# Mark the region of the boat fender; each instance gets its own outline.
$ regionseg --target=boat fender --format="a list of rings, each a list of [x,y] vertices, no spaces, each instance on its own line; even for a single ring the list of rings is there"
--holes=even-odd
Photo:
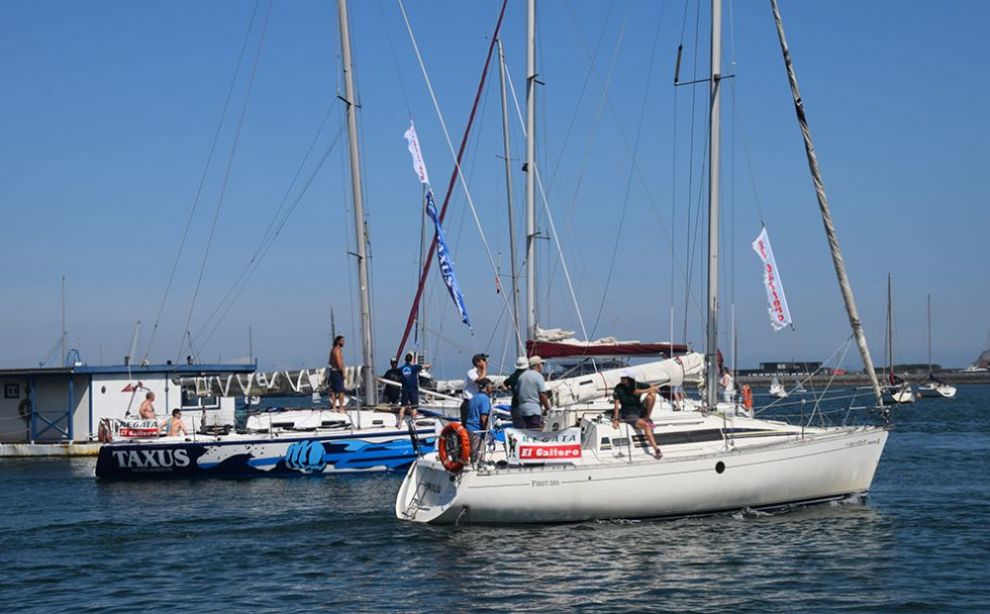
[[[459,473],[470,460],[470,438],[467,430],[460,422],[451,422],[445,426],[440,435],[438,442],[438,452],[441,463],[448,472]]]
[[[748,384],[742,385],[742,400],[744,408],[748,409],[752,409],[753,405],[753,397],[751,388]]]

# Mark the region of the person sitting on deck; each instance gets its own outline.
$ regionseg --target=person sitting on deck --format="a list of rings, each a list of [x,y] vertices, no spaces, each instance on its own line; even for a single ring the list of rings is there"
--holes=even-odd
[[[662,458],[662,453],[656,442],[653,432],[653,424],[649,417],[655,403],[657,390],[656,386],[637,383],[635,379],[635,374],[630,370],[626,370],[621,376],[620,383],[615,386],[613,393],[614,406],[612,424],[614,428],[618,428],[620,419],[634,428],[642,430],[648,442],[654,450],[654,456],[658,459]],[[644,393],[646,398],[645,403],[643,399]]]
[[[168,436],[173,436],[186,435],[188,434],[181,417],[181,410],[177,408],[172,410],[172,417],[165,421],[165,431]]]
[[[146,395],[144,400],[139,407],[139,415],[142,419],[149,420],[155,419],[155,407],[154,409],[155,394],[149,391]]]
[[[477,380],[478,392],[469,400],[466,420],[464,424],[470,435],[470,456],[472,464],[478,461],[485,440],[485,433],[488,427],[489,416],[491,409],[491,397],[494,392],[494,385],[488,377]]]

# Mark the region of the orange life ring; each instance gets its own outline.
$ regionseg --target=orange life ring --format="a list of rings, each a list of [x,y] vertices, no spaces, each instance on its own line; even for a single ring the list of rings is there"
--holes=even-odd
[[[452,473],[459,473],[470,460],[470,436],[465,427],[460,422],[452,422],[447,424],[441,432],[438,442],[438,452],[440,461],[446,470]]]
[[[743,406],[747,409],[752,409],[753,405],[753,397],[751,387],[747,384],[742,386],[742,400]]]

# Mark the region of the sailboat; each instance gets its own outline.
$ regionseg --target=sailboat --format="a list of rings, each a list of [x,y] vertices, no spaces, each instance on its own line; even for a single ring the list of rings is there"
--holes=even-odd
[[[887,386],[885,391],[892,401],[899,404],[906,404],[915,402],[915,396],[909,382],[901,379],[895,374],[893,364],[893,318],[892,295],[892,275],[888,273],[887,296],[887,359]]]
[[[357,241],[356,251],[360,289],[362,348],[361,380],[364,397],[344,412],[318,409],[252,416],[246,433],[224,433],[196,432],[173,436],[124,439],[104,444],[99,450],[96,471],[99,478],[132,479],[180,477],[236,477],[393,471],[401,470],[411,464],[418,454],[432,450],[436,440],[436,421],[426,417],[409,423],[408,430],[398,427],[392,414],[365,409],[376,405],[377,391],[374,368],[365,225],[357,135],[356,95],[351,64],[350,35],[346,0],[337,0],[350,148],[350,167]]]
[[[954,398],[956,393],[956,388],[949,384],[942,382],[934,377],[932,357],[932,320],[931,295],[927,295],[927,318],[928,340],[928,378],[926,382],[918,387],[917,394],[918,397],[931,397]]]
[[[784,386],[776,376],[772,376],[769,391],[770,396],[780,399],[787,398],[789,395]]]
[[[827,501],[868,492],[888,436],[886,426],[813,427],[739,416],[720,408],[717,399],[718,358],[717,341],[718,272],[712,265],[718,258],[719,138],[710,138],[708,336],[705,354],[689,353],[634,373],[636,381],[676,385],[704,379],[705,404],[699,410],[653,414],[653,433],[663,450],[662,459],[655,458],[640,435],[626,423],[615,426],[605,416],[583,416],[578,426],[549,431],[504,429],[504,441],[487,440],[479,462],[469,462],[470,445],[460,424],[449,424],[440,435],[437,453],[423,454],[410,468],[396,497],[395,514],[400,519],[424,524],[570,522],[595,519],[674,517],[752,508],[770,508]],[[820,179],[776,3],[772,0],[780,41],[831,248],[839,250]],[[620,374],[605,371],[567,384],[548,382],[554,405],[564,406],[590,395],[606,394]],[[719,135],[719,84],[721,77],[721,0],[712,0],[710,134]],[[532,171],[535,110],[532,90],[535,83],[535,0],[529,0],[527,14],[527,164]],[[833,258],[853,332],[879,402],[881,393],[840,255]],[[531,330],[535,321],[529,308]]]

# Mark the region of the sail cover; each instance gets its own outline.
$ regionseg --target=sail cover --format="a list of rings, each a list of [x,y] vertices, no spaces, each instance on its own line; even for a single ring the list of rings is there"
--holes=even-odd
[[[791,317],[779,273],[765,226],[752,244],[753,250],[757,253],[763,264],[763,279],[769,305],[768,311],[772,328],[776,331],[782,330],[792,323]]]
[[[669,357],[675,354],[682,354],[688,352],[688,345],[665,342],[645,343],[634,341],[594,342],[567,341],[553,342],[549,341],[531,340],[526,342],[529,356],[538,355],[544,358],[592,357],[611,356],[664,356]]]

